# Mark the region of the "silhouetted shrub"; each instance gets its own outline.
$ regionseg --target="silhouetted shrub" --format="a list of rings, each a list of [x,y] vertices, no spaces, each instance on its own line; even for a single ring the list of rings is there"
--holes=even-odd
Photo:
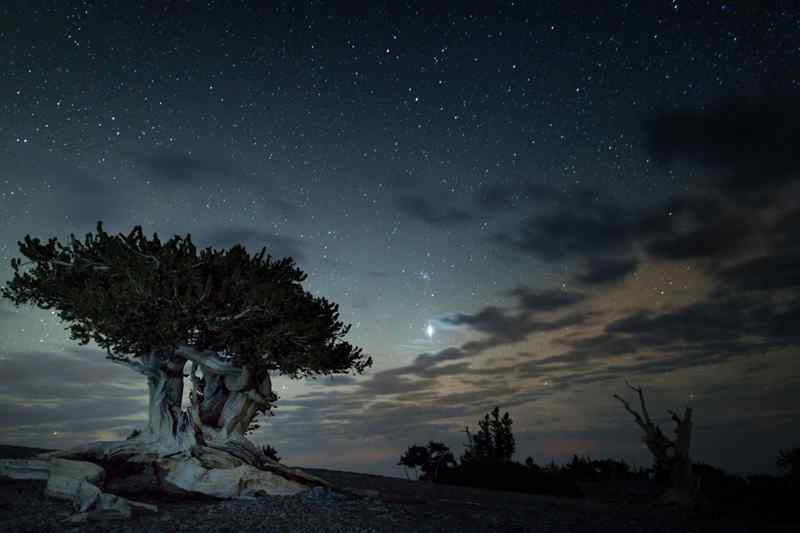
[[[398,465],[414,469],[420,468],[422,472],[418,479],[425,480],[439,481],[440,477],[444,475],[445,471],[455,467],[456,463],[453,455],[445,444],[437,441],[429,441],[427,447],[415,445],[410,446],[401,456]]]

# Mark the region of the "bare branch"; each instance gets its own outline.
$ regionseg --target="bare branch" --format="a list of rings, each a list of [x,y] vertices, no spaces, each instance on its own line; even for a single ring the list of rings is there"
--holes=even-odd
[[[648,424],[653,424],[649,416],[646,406],[643,394],[643,391],[641,387],[636,387],[632,385],[626,380],[628,387],[637,392],[640,402],[642,410],[642,415],[644,419]]]
[[[635,417],[636,423],[642,427],[643,429],[647,430],[647,426],[638,413],[629,406],[628,402],[618,395],[614,393],[614,397],[620,401],[624,406],[625,409]]]
[[[683,421],[680,418],[675,412],[671,410],[667,410],[667,411],[671,416],[672,420],[674,420],[678,425],[682,424]]]

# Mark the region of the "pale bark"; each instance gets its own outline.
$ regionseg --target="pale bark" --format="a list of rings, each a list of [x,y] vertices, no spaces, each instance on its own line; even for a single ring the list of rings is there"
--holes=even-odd
[[[631,385],[626,381],[628,387],[637,392],[641,407],[641,415],[637,412],[622,398],[615,393],[614,397],[620,401],[628,412],[632,414],[637,424],[643,429],[644,433],[642,440],[656,460],[657,464],[662,465],[670,471],[670,488],[660,499],[660,503],[690,506],[695,502],[699,487],[699,479],[693,476],[690,452],[692,421],[692,408],[686,407],[684,417],[680,418],[674,411],[668,411],[676,423],[676,437],[674,441],[665,436],[659,427],[651,419],[647,410],[642,389]]]
[[[186,450],[197,444],[219,444],[231,440],[241,440],[258,412],[267,409],[276,398],[272,391],[269,374],[257,383],[247,368],[241,368],[211,351],[198,350],[188,345],[183,345],[173,354],[168,356],[154,353],[143,355],[137,360],[116,356],[108,357],[113,361],[133,369],[147,376],[149,397],[148,424],[142,438],[156,444],[162,454]],[[183,391],[183,369],[187,360],[192,362],[189,376],[192,388],[190,406],[184,411],[180,410]]]
[[[188,345],[181,345],[173,354],[149,353],[134,359],[109,353],[109,359],[143,374],[147,378],[149,399],[147,428],[135,438],[116,442],[98,442],[54,453],[48,456],[89,461],[104,467],[109,477],[124,476],[152,467],[163,489],[193,492],[226,497],[245,497],[260,493],[289,494],[315,485],[330,486],[327,482],[301,472],[289,469],[267,458],[245,435],[258,411],[267,410],[277,398],[272,391],[269,375],[257,381],[249,369],[235,366],[232,361],[208,350],[200,350]],[[181,404],[185,377],[189,378],[191,389],[189,405],[183,410]],[[189,374],[184,376],[183,371],[187,361],[191,363]]]

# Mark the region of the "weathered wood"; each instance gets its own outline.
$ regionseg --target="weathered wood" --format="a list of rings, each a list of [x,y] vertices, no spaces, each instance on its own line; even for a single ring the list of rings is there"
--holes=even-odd
[[[92,512],[103,513],[107,516],[112,515],[122,518],[131,517],[131,507],[157,512],[157,506],[133,501],[115,495],[103,492],[97,485],[105,481],[105,470],[95,463],[57,457],[54,452],[48,452],[37,459],[25,460],[0,460],[0,472],[16,479],[46,479],[45,496],[72,502],[78,514],[70,521],[81,521]],[[86,449],[81,447],[81,453],[86,453]]]
[[[665,436],[657,424],[652,421],[647,410],[642,388],[633,386],[626,381],[627,386],[635,391],[639,397],[641,408],[641,415],[637,412],[621,397],[615,394],[614,397],[621,402],[626,410],[633,415],[636,422],[644,431],[642,440],[656,460],[656,464],[668,469],[670,473],[670,487],[655,503],[667,505],[692,506],[696,500],[699,489],[699,480],[693,475],[690,451],[692,423],[691,418],[693,409],[686,407],[684,417],[680,418],[674,411],[668,411],[676,425],[676,439],[672,440]]]
[[[46,480],[49,475],[48,461],[45,459],[7,459],[0,461],[0,475],[15,479]]]

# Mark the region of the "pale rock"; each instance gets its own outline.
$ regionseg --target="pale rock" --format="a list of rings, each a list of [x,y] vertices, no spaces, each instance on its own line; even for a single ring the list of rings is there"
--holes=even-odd
[[[131,508],[134,507],[150,511],[157,511],[157,506],[131,501],[125,498],[104,492],[85,478],[92,480],[102,479],[102,468],[99,473],[88,468],[81,468],[75,464],[56,466],[50,475],[45,491],[45,496],[71,501],[80,514],[91,511],[105,515],[126,518],[131,516]],[[68,477],[53,472],[68,472],[81,477]],[[81,463],[78,461],[63,461],[67,463]]]
[[[197,458],[189,458],[177,462],[161,464],[169,472],[164,479],[168,484],[182,490],[222,498],[253,498],[263,495],[293,495],[308,490],[307,486],[267,471],[261,470],[250,465],[242,464],[234,468],[221,468],[207,469]]]
[[[101,493],[96,503],[95,510],[98,511],[112,511],[126,518],[130,517],[132,513],[131,508],[127,499],[111,494],[105,493]]]
[[[67,500],[73,502],[76,508],[81,512],[85,511],[94,505],[102,492],[99,488],[84,480],[56,475],[51,475],[45,489],[45,496],[51,497],[57,499]]]
[[[53,457],[49,459],[49,468],[50,476],[59,476],[83,480],[93,484],[102,483],[105,475],[104,469],[100,466],[90,462],[64,459]]]
[[[38,459],[5,459],[0,461],[0,475],[16,479],[47,480],[49,475],[49,464],[47,460]]]
[[[94,483],[102,482],[106,471],[101,467],[90,462],[61,459],[57,458],[50,458],[48,463],[49,469],[49,475],[44,495],[54,498],[72,501],[77,508],[82,512],[87,510],[95,504],[102,492]]]

